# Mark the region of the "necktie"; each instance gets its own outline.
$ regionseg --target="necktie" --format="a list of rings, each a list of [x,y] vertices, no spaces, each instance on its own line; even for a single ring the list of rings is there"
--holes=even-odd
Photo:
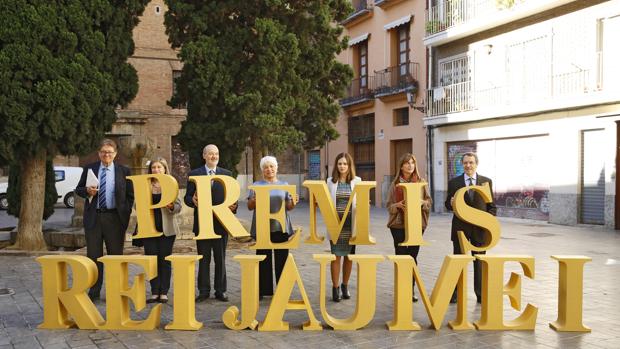
[[[104,209],[107,208],[106,201],[106,176],[107,168],[104,167],[101,173],[101,176],[99,180],[98,202],[99,206],[100,209]]]
[[[474,191],[472,190],[468,190],[468,195],[470,200],[473,200],[474,196]],[[475,185],[473,178],[469,177],[471,178],[468,178],[468,182],[469,182],[468,186],[469,186]]]

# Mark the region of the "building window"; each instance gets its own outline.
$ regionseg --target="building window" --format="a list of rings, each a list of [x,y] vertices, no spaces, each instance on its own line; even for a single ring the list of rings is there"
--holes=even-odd
[[[445,86],[470,81],[470,76],[469,57],[465,55],[458,55],[460,56],[452,57],[448,58],[439,62],[439,86]]]
[[[398,42],[398,55],[397,53],[398,61],[397,61],[399,68],[399,76],[405,76],[409,74],[408,68],[409,56],[410,29],[410,24],[401,25],[401,26],[397,28]]]
[[[393,112],[393,126],[400,126],[409,125],[409,109],[410,108],[406,107],[404,108],[394,109]]]
[[[374,141],[374,114],[368,114],[350,118],[348,123],[349,143],[359,143],[363,142]]]
[[[358,45],[359,53],[359,69],[360,87],[364,88],[368,86],[368,55],[367,40]]]

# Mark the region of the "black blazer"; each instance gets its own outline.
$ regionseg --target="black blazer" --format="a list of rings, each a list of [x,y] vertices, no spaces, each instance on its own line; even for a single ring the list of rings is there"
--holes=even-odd
[[[125,177],[131,175],[129,168],[113,162],[115,174],[115,200],[117,212],[119,216],[123,232],[127,230],[128,225],[134,200],[133,183]],[[95,226],[98,195],[96,193],[91,202],[85,200],[83,221],[85,229],[93,229]],[[96,176],[98,176],[101,162],[95,162],[84,167],[82,175],[75,190],[76,194],[86,199],[88,198],[86,183],[88,169],[91,169]]]
[[[198,235],[199,230],[198,213],[192,199],[196,190],[196,184],[188,179],[186,193],[184,197],[184,201],[187,206],[194,208],[194,218],[193,231],[195,235]],[[212,204],[215,205],[221,204],[225,198],[225,188],[221,183],[214,181],[211,188],[212,198]],[[214,232],[218,235],[228,234],[226,230],[214,214],[213,216],[214,224]],[[188,177],[193,176],[201,176],[208,174],[204,165],[189,172]],[[221,175],[232,176],[232,172],[226,169],[220,167],[216,167],[216,175]]]
[[[475,244],[482,244],[484,241],[484,230],[481,228],[461,220],[455,215],[453,215],[451,234],[451,241],[458,241],[457,231],[464,231],[467,238]],[[469,199],[469,195],[465,195],[465,202],[470,206],[480,210],[485,211],[493,215],[496,215],[496,207],[494,202],[492,181],[488,178],[477,174],[476,184],[481,185],[485,183],[490,183],[492,202],[487,204],[477,192],[474,192],[473,200]],[[451,199],[458,190],[466,186],[464,174],[463,174],[450,180],[448,184],[448,192],[445,203],[446,210],[452,211]]]

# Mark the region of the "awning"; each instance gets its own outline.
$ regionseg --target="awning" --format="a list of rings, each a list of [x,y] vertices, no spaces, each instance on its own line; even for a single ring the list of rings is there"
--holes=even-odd
[[[409,15],[389,23],[386,25],[384,27],[385,30],[390,30],[404,24],[409,23],[413,15]]]
[[[349,45],[350,47],[358,44],[368,39],[370,35],[370,33],[366,33],[364,34],[359,36],[351,39],[349,41]]]

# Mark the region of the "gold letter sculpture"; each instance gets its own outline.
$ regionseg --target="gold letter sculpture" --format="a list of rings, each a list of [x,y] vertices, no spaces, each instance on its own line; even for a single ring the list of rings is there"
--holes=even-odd
[[[38,327],[42,329],[64,329],[76,325],[81,329],[99,329],[104,324],[104,320],[86,293],[88,288],[94,284],[99,274],[95,263],[85,256],[59,255],[49,255],[36,258],[41,266],[44,320]],[[71,266],[72,276],[72,287],[68,289],[68,279],[67,266]]]
[[[145,274],[149,281],[157,275],[157,256],[137,256],[109,255],[98,258],[98,261],[104,264],[104,272],[106,284],[106,316],[107,320],[102,329],[113,330],[152,330],[159,326],[161,314],[161,304],[155,305],[146,320],[138,321],[130,319],[130,309],[129,300],[133,301],[136,311],[144,309],[146,305],[145,280]],[[129,272],[128,267],[130,263],[139,265],[144,269],[145,273],[139,273],[134,278],[132,287],[129,289]]]
[[[194,238],[195,240],[212,239],[222,238],[214,232],[214,214],[231,236],[236,237],[246,237],[250,235],[228,207],[237,202],[240,194],[240,187],[238,182],[232,177],[223,175],[212,175],[210,176],[192,176],[188,180],[195,182],[198,201],[198,205],[196,209],[198,210],[199,234]],[[225,201],[217,205],[212,205],[211,182],[213,180],[221,183],[225,190]],[[165,190],[162,186],[162,192]]]
[[[320,243],[324,240],[324,236],[318,236],[316,229],[316,210],[315,206],[318,205],[323,217],[330,238],[333,243],[337,241],[347,216],[351,212],[353,202],[359,203],[356,207],[356,214],[353,218],[354,236],[350,239],[349,243],[353,245],[372,245],[376,243],[375,239],[369,235],[370,203],[370,190],[376,186],[376,181],[362,181],[356,184],[354,190],[351,194],[342,219],[339,219],[334,203],[331,199],[326,183],[324,181],[312,180],[306,180],[303,184],[309,191],[310,223],[310,236],[304,241],[307,243]]]
[[[589,257],[583,256],[573,256],[555,255],[550,257],[559,262],[558,306],[558,317],[556,321],[549,324],[552,329],[562,332],[565,331],[590,332],[591,329],[583,325],[582,320],[583,292],[583,272],[584,264],[593,260]]]
[[[135,239],[157,237],[162,236],[161,232],[156,231],[154,217],[154,209],[163,208],[170,203],[174,202],[178,195],[178,184],[175,178],[170,175],[164,174],[147,174],[143,175],[128,176],[127,178],[133,182],[137,220],[140,224],[137,225],[138,233],[132,238]],[[161,186],[161,200],[156,204],[152,204],[151,184],[150,186],[151,179],[157,179]]]
[[[289,328],[289,323],[282,320],[284,315],[285,310],[306,310],[310,320],[302,325],[303,330],[322,330],[321,323],[315,318],[305,289],[294,260],[293,255],[289,253],[288,257],[277,285],[276,290],[264,320],[258,327],[259,331],[287,331]],[[302,300],[289,300],[292,290],[296,283],[298,285]]]
[[[242,313],[241,320],[238,320],[239,314],[239,309],[235,306],[231,306],[226,310],[222,316],[223,323],[230,329],[239,330],[248,328],[254,330],[258,324],[256,318],[259,308],[258,298],[259,292],[259,262],[265,259],[266,255],[238,255],[233,258],[239,262],[241,267],[241,290],[242,302],[241,300]]]
[[[534,279],[534,258],[530,256],[506,255],[476,255],[482,264],[482,304],[481,317],[479,321],[475,322],[475,325],[478,330],[533,330],[536,323],[538,308],[528,303],[522,314],[516,319],[504,322],[503,315],[503,295],[507,295],[513,308],[517,310],[521,310],[521,276],[513,272],[507,284],[503,285],[504,264],[509,261],[519,262],[524,271],[524,275],[530,278]]]
[[[171,255],[164,258],[172,263],[173,275],[173,284],[178,286],[174,288],[173,309],[173,321],[165,326],[165,330],[198,330],[204,325],[195,319],[195,269],[196,262],[202,258],[202,255]]]
[[[320,281],[319,285],[320,289],[319,297],[320,301],[320,307],[323,318],[329,326],[336,330],[356,330],[365,326],[371,321],[375,313],[376,299],[376,267],[378,262],[384,260],[384,257],[379,255],[350,255],[349,258],[356,263],[358,272],[357,287],[358,292],[355,311],[353,315],[347,319],[337,319],[328,314],[326,307],[325,287],[326,271],[326,265],[331,261],[335,260],[335,256],[330,254],[314,254],[312,257],[320,263]]]

